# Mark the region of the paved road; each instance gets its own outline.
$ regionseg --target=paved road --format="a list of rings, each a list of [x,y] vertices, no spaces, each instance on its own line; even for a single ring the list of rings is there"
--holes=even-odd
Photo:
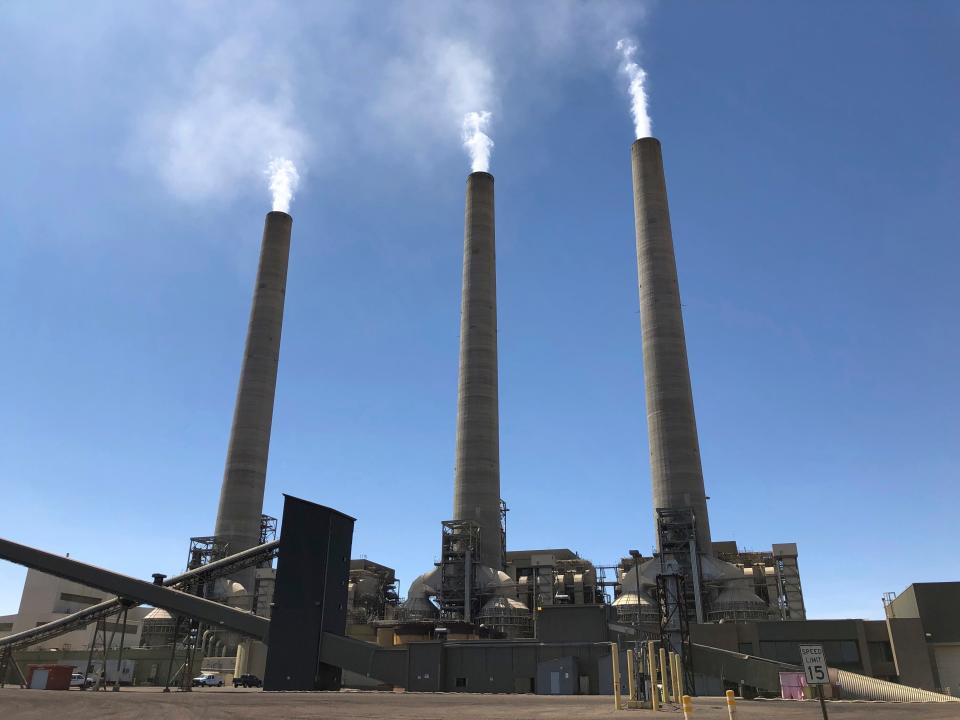
[[[125,689],[120,692],[40,691],[9,688],[0,690],[0,717],[4,720],[194,720],[292,720],[342,718],[368,720],[470,720],[477,717],[498,720],[561,718],[592,720],[598,718],[680,718],[676,708],[656,714],[648,711],[614,712],[610,696],[554,697],[526,695],[502,695],[354,692],[326,693],[262,693],[256,690],[202,689],[189,693],[163,693],[156,689]],[[960,704],[894,704],[829,702],[829,720],[960,720]],[[821,720],[818,704],[809,702],[754,701],[738,703],[738,720]],[[697,698],[693,720],[727,720],[727,714],[722,699]]]

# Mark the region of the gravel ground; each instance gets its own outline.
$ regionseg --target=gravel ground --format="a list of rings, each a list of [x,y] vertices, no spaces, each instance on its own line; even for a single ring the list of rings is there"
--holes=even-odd
[[[0,719],[5,720],[215,720],[341,718],[381,720],[468,720],[472,718],[511,719],[566,717],[575,720],[616,717],[682,717],[676,707],[656,714],[648,711],[613,711],[611,696],[558,696],[453,694],[369,692],[307,693],[263,693],[257,690],[203,689],[188,693],[164,693],[154,688],[125,689],[120,692],[43,691],[0,688]],[[901,704],[828,702],[829,720],[960,720],[960,704]],[[822,717],[817,702],[742,701],[737,704],[739,720],[763,719],[818,720]],[[727,720],[727,711],[721,698],[696,698],[694,720]]]

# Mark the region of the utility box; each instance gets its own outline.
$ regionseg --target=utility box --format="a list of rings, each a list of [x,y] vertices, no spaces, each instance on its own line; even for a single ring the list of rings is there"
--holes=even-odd
[[[55,690],[69,690],[71,679],[75,667],[67,665],[29,665],[26,680],[28,689]]]

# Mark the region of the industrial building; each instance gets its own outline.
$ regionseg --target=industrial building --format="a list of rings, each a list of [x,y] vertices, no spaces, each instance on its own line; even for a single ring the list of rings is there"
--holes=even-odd
[[[24,631],[48,623],[105,600],[104,593],[85,586],[33,570],[28,570],[23,589],[18,614],[0,619],[0,636]],[[128,615],[126,623],[123,627],[117,621],[104,624],[108,634],[108,646],[115,648],[123,642],[125,648],[140,646],[144,618],[150,613],[148,608],[132,608]],[[63,651],[75,649],[85,650],[93,645],[95,632],[104,629],[94,625],[59,636],[53,644],[41,643],[30,647],[37,650],[52,648]]]
[[[267,678],[269,689],[335,689],[344,684],[429,691],[575,693],[613,692],[611,657],[654,644],[677,660],[668,670],[661,659],[661,685],[670,679],[688,693],[779,693],[779,672],[796,672],[800,643],[822,642],[838,688],[849,697],[898,697],[894,683],[925,691],[960,691],[960,583],[918,584],[885,601],[887,621],[807,619],[796,543],[782,542],[758,552],[712,538],[701,461],[660,141],[639,138],[631,148],[635,225],[655,551],[650,557],[630,549],[651,539],[625,536],[618,560],[606,565],[565,548],[510,550],[500,472],[494,176],[487,172],[471,172],[466,182],[455,460],[451,519],[437,521],[440,560],[413,581],[402,600],[393,568],[364,558],[348,560],[354,518],[288,496],[284,524],[262,513],[283,320],[292,218],[282,211],[267,214],[214,534],[190,539],[186,574],[173,578],[155,577],[155,594],[124,577],[104,577],[102,587],[132,586],[133,601],[30,570],[19,615],[0,619],[0,658],[49,661],[52,652],[92,657],[111,613],[124,618],[129,681],[162,684],[187,678],[192,667]],[[31,628],[59,619],[70,634],[36,630],[46,644],[34,643]],[[314,517],[330,525],[330,537],[311,525]],[[109,642],[100,651],[105,667],[111,650]],[[155,596],[156,608],[136,606]],[[65,564],[64,573],[85,572]],[[313,648],[303,638],[321,638]]]
[[[911,621],[919,623],[931,667],[933,686],[945,693],[960,696],[960,582],[941,582],[937,583],[913,583],[899,594],[887,593],[884,597],[884,606],[888,624],[892,625]],[[906,660],[902,660],[897,646],[895,660],[906,667],[912,664]],[[923,665],[922,661],[917,661],[916,665]]]

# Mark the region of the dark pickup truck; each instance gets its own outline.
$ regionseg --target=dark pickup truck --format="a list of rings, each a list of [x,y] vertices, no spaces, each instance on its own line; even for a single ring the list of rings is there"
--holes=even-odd
[[[257,676],[250,674],[245,674],[235,677],[233,680],[233,684],[235,688],[242,687],[262,687],[262,681]]]

